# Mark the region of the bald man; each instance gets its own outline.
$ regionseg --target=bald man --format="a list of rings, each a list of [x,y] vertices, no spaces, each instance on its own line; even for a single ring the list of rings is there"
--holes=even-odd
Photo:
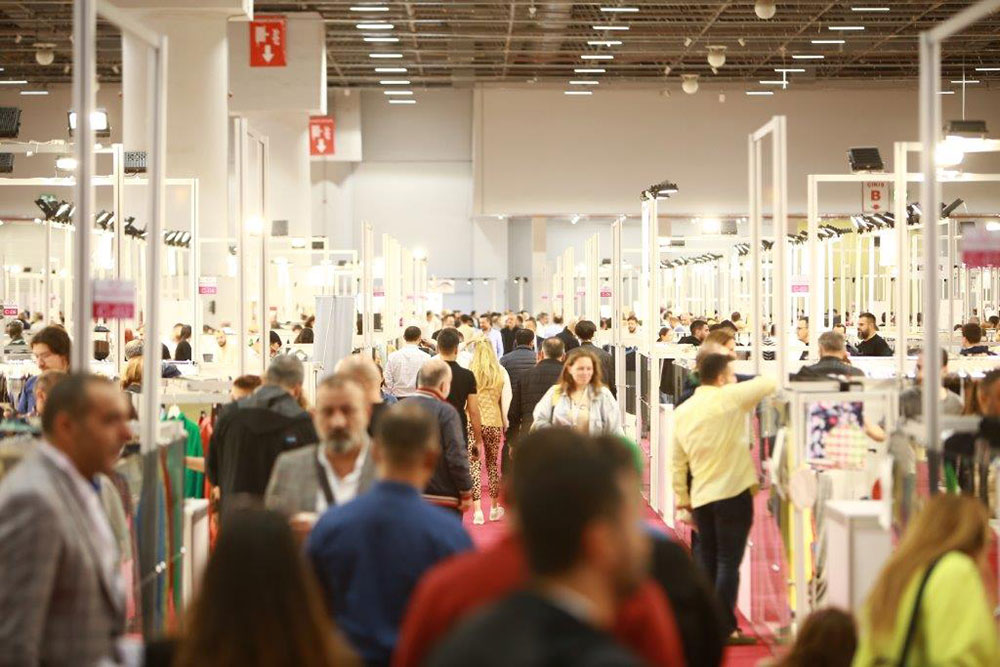
[[[469,470],[469,455],[458,412],[446,399],[450,391],[452,373],[448,364],[440,359],[431,359],[422,365],[418,374],[416,392],[406,400],[415,402],[432,415],[439,427],[439,437],[442,454],[439,458],[433,476],[425,488],[424,493],[428,500],[438,505],[452,509],[461,514],[472,507],[471,491],[472,481]]]
[[[378,367],[371,358],[361,354],[352,354],[340,360],[336,365],[334,369],[335,374],[348,377],[362,387],[366,401],[370,407],[370,418],[367,431],[369,435],[373,437],[378,423],[388,405],[384,401],[381,390],[382,377]]]

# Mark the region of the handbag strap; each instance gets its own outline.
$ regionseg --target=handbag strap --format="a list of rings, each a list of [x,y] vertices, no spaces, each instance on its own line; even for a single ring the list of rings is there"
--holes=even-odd
[[[914,603],[912,612],[899,662],[900,667],[905,667],[907,663],[907,659],[912,645],[919,619],[919,612],[921,605],[923,594],[929,579],[933,571],[944,555],[937,557],[930,563],[921,580]]]

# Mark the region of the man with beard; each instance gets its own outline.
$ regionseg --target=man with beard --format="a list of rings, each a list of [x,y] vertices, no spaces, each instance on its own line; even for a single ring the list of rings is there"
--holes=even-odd
[[[336,374],[323,379],[317,387],[315,413],[313,419],[320,443],[283,453],[277,460],[266,490],[265,503],[268,508],[283,511],[291,517],[293,528],[304,536],[312,526],[317,516],[331,506],[344,504],[369,489],[375,479],[375,464],[370,452],[370,440],[367,430],[372,409],[361,385],[345,374]]]

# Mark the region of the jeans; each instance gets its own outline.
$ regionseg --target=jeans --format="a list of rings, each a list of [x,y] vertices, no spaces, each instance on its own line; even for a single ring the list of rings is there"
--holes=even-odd
[[[695,556],[714,585],[726,615],[728,635],[738,627],[734,612],[739,588],[739,571],[753,519],[753,502],[751,492],[747,490],[737,496],[713,502],[694,509],[692,513],[700,537],[695,547]]]

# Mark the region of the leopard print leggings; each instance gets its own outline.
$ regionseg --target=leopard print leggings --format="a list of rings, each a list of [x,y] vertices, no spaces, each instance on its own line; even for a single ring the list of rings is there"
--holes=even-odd
[[[499,455],[502,444],[503,431],[502,427],[483,426],[482,429],[488,478],[488,489],[490,497],[494,499],[499,498],[500,490],[500,478]],[[472,496],[474,501],[478,503],[481,498],[482,487],[481,478],[481,456],[473,456],[473,438],[471,432],[467,438],[469,445],[469,454],[470,472],[472,480]]]

